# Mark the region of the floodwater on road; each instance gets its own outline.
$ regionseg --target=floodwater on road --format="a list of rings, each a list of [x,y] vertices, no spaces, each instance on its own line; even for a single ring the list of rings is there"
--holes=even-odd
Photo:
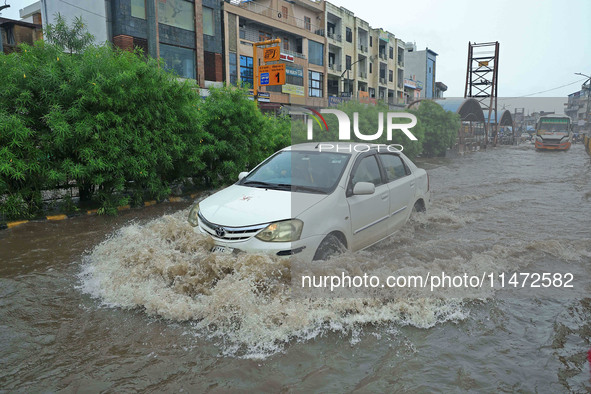
[[[433,271],[484,273],[572,273],[573,290],[499,287],[480,296],[467,293],[456,297],[413,297],[408,291],[374,299],[295,297],[291,290],[290,261],[255,255],[222,255],[209,253],[212,241],[196,234],[186,221],[188,203],[168,204],[128,211],[115,218],[81,217],[59,222],[29,223],[0,233],[0,391],[101,391],[105,390],[202,391],[436,391],[463,390],[496,391],[585,392],[591,389],[587,353],[591,345],[591,163],[582,145],[574,145],[569,152],[537,152],[529,145],[495,148],[461,157],[418,161],[430,174],[433,204],[429,212],[410,221],[401,232],[363,252],[343,254],[327,263],[354,270],[361,259],[396,275]]]

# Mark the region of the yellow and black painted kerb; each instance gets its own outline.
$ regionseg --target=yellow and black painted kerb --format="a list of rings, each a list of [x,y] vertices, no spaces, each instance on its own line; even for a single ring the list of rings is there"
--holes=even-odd
[[[4,223],[0,223],[0,230],[10,229],[29,222],[50,221],[59,221],[74,217],[85,215],[96,215],[99,209],[91,209],[84,212],[79,212],[71,214],[60,214],[50,215],[32,220],[27,220],[13,221]],[[189,201],[200,195],[202,193],[193,193],[186,197],[176,196],[171,196],[166,199],[159,202],[155,200],[145,201],[143,206],[148,207],[163,202],[180,202]],[[118,211],[122,211],[131,209],[131,205],[125,205],[117,208]]]

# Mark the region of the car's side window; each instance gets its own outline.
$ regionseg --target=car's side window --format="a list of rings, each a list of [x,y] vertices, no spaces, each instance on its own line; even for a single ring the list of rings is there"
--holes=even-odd
[[[381,160],[387,176],[388,182],[390,182],[403,177],[409,175],[409,171],[406,167],[402,160],[399,156],[392,154],[379,154]]]
[[[368,182],[372,183],[376,186],[382,184],[382,181],[379,167],[375,156],[371,155],[366,157],[361,160],[354,173],[352,177],[352,186],[359,182]]]

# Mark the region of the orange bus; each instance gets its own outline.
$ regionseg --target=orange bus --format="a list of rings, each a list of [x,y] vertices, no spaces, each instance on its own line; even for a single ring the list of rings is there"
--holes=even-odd
[[[570,116],[562,115],[545,115],[540,117],[536,125],[535,144],[535,148],[538,150],[567,150],[571,147],[572,137],[572,128]]]

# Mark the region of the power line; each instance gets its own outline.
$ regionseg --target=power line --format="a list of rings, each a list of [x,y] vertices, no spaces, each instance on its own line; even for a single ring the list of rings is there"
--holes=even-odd
[[[61,2],[89,13],[100,17],[106,19],[106,16],[102,15],[99,14],[71,3],[63,0],[60,0]]]
[[[553,88],[546,90],[533,93],[520,96],[505,98],[504,97],[505,100],[512,99],[522,98],[531,96],[548,92],[556,90],[575,84],[582,82],[584,80],[582,79],[573,82]],[[583,79],[585,80],[587,80],[588,79]]]

